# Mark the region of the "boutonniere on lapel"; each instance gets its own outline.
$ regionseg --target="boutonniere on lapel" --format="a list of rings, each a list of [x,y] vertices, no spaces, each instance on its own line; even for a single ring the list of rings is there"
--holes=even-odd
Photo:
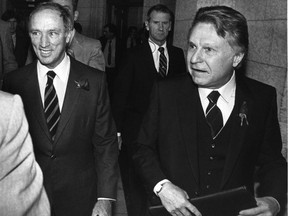
[[[89,85],[88,79],[84,79],[86,80],[76,80],[74,81],[76,85],[76,88],[85,89],[83,90],[89,91],[90,88]]]
[[[247,116],[248,114],[248,106],[246,101],[244,101],[241,106],[239,116],[241,119],[241,124],[239,125],[243,126],[243,123],[247,125],[248,126],[249,124]]]

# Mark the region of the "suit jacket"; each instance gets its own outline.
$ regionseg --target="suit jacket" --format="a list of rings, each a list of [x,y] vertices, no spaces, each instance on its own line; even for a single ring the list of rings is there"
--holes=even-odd
[[[69,215],[91,215],[94,205],[99,197],[111,198],[116,199],[117,167],[117,161],[118,153],[116,131],[115,125],[110,110],[109,100],[106,87],[105,73],[85,65],[71,58],[71,62],[70,73],[60,120],[54,142],[52,141],[47,126],[40,94],[37,76],[37,66],[36,61],[4,77],[4,89],[11,92],[20,94],[23,99],[26,113],[34,146],[36,158],[44,174],[44,183],[53,211],[56,216]],[[84,87],[85,82],[89,84],[89,89]],[[80,89],[75,82],[75,81],[81,84]]]
[[[138,132],[143,116],[148,108],[151,90],[155,81],[161,78],[156,69],[155,66],[152,54],[148,41],[129,50],[126,58],[120,70],[118,78],[116,82],[116,90],[113,103],[113,111],[118,130],[123,134],[123,139],[130,141],[134,139]],[[167,44],[169,59],[169,64],[168,77],[171,77],[177,74],[186,73],[186,68],[184,54],[182,49]]]
[[[101,45],[100,41],[97,40],[92,38],[87,37],[75,31],[75,34],[72,40],[72,42],[70,46],[70,49],[72,49],[74,53],[75,59],[85,64],[95,68],[99,70],[105,71],[105,61],[104,56],[101,49]]]
[[[7,93],[0,91],[0,105],[1,109],[0,116],[0,192],[0,215],[11,216],[20,216],[24,215],[35,216],[50,216],[50,208],[47,196],[43,186],[43,176],[39,166],[35,160],[31,138],[28,132],[28,124],[24,112],[23,105],[21,99],[18,95],[13,96]]]
[[[0,35],[0,79],[2,78],[3,74],[11,71],[17,69],[17,63],[14,55],[13,49],[14,51],[12,38],[11,36],[9,24],[1,20],[0,21],[0,30],[1,28]]]
[[[190,75],[184,75],[176,78],[160,82],[155,86],[155,91],[151,100],[151,105],[149,108],[138,137],[137,144],[137,150],[134,157],[136,163],[146,184],[147,189],[152,192],[153,188],[160,180],[167,179],[181,188],[187,191],[190,198],[197,196],[200,187],[199,182],[197,132],[197,116],[205,114],[197,112],[200,100],[197,86],[194,85]],[[258,196],[272,196],[280,201],[286,194],[286,176],[287,172],[286,161],[281,154],[282,144],[277,115],[276,93],[275,88],[248,78],[236,76],[236,93],[234,110],[236,114],[229,117],[232,122],[231,134],[224,167],[220,190],[229,189],[244,185],[254,194],[254,175],[256,166],[260,184]],[[241,119],[239,115],[241,112],[247,115],[248,124],[244,121],[241,127]],[[243,107],[246,101],[246,112]]]

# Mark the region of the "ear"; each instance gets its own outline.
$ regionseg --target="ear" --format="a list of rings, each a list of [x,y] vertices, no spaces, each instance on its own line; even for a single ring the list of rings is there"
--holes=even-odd
[[[77,21],[79,16],[79,12],[76,10],[74,13],[74,21]]]
[[[172,24],[170,20],[169,23],[169,27],[168,31],[171,31],[171,28]]]
[[[149,28],[148,21],[145,21],[145,27],[148,32],[149,30]]]
[[[72,36],[73,32],[74,31],[70,30],[67,32],[66,40],[66,44],[70,44],[71,39],[72,41]]]
[[[240,63],[244,57],[244,53],[239,53],[235,54],[235,56],[233,58],[233,67],[236,68]]]

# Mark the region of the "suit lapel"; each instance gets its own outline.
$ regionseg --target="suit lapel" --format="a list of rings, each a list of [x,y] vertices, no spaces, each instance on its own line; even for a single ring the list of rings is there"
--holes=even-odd
[[[197,136],[197,104],[199,100],[198,92],[197,88],[193,83],[191,79],[187,79],[186,85],[179,89],[178,112],[182,137],[185,146],[187,151],[188,157],[192,171],[195,182],[199,183],[198,164]]]
[[[248,109],[252,107],[253,101],[249,95],[250,95],[248,88],[243,82],[236,79],[237,83],[235,102],[234,108],[231,115],[229,120],[232,120],[231,137],[229,143],[229,149],[228,147],[226,162],[224,167],[222,183],[221,184],[221,189],[223,188],[231,175],[235,165],[236,161],[237,161],[241,151],[242,146],[243,146],[248,126],[245,121],[244,121],[242,125],[241,124],[241,119],[239,115],[241,111],[241,107],[243,107],[243,103],[246,103]],[[247,118],[249,122],[249,115],[247,111]]]
[[[43,105],[40,93],[37,74],[37,62],[36,60],[34,64],[32,67],[32,71],[29,71],[30,76],[27,76],[27,80],[24,89],[26,89],[25,98],[27,102],[26,105],[28,108],[25,110],[30,110],[30,115],[34,115],[36,117],[35,118],[47,137],[50,139],[50,133],[49,133],[44,112]]]
[[[70,68],[70,72],[66,90],[64,101],[61,113],[61,115],[56,134],[54,143],[56,144],[60,137],[71,116],[78,101],[78,99],[80,91],[76,87],[75,81],[80,80],[81,76],[81,73],[77,72],[77,65],[75,64],[75,60],[72,59],[74,58],[70,58],[71,64]]]

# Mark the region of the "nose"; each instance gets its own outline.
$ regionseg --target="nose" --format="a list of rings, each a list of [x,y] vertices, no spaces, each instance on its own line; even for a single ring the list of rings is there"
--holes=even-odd
[[[159,25],[159,30],[163,30],[164,28],[164,24],[160,22]]]
[[[43,47],[47,47],[49,44],[49,40],[47,35],[42,35],[40,39],[40,46]]]
[[[198,49],[191,51],[192,52],[190,60],[191,63],[197,63],[202,62],[203,59],[202,52],[200,49],[196,50]]]

